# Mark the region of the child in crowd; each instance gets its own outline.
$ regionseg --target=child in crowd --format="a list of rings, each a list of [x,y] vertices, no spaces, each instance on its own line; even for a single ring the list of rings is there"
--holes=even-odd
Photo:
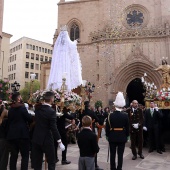
[[[92,121],[91,117],[87,116],[84,116],[82,119],[82,123],[83,127],[82,131],[78,134],[78,140],[77,140],[80,151],[80,155],[78,165],[78,170],[95,170],[95,155],[99,152],[99,148],[97,140],[97,138],[96,134],[92,131],[91,127],[92,125]]]

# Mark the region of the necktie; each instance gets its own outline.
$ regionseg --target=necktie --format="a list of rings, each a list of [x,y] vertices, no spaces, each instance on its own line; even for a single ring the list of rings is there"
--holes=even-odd
[[[152,107],[151,111],[151,115],[153,118],[153,114],[154,110]]]

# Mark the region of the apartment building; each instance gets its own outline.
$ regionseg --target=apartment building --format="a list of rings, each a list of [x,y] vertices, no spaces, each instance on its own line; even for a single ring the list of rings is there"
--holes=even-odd
[[[8,78],[10,83],[12,83],[16,81],[21,85],[20,89],[22,89],[24,88],[26,83],[31,81],[30,78],[30,74],[35,73],[36,75],[35,79],[36,78],[39,82],[40,80],[40,74],[41,66],[41,62],[47,61],[51,61],[52,53],[52,44],[50,44],[36,40],[30,38],[24,37],[23,37],[10,44],[10,56],[8,62]]]
[[[3,32],[2,33],[1,47],[0,64],[0,79],[8,79],[8,59],[10,55],[10,39],[12,36],[13,35]]]

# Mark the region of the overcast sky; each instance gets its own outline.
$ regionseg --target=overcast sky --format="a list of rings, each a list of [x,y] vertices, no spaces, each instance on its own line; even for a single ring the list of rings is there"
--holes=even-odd
[[[57,3],[61,0],[4,0],[4,7],[3,28],[3,32],[5,32],[13,35],[12,39],[11,37],[11,42],[12,42],[24,36],[52,44],[53,40],[53,36],[57,27],[57,23],[58,19],[57,17],[58,11],[57,7],[58,9]]]

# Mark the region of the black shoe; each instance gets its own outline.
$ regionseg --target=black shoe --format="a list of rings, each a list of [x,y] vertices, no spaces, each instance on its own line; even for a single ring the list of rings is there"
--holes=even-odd
[[[55,163],[59,162],[59,159],[57,158]]]
[[[64,160],[66,161],[61,161],[62,165],[66,165],[71,163],[71,161]]]
[[[137,156],[135,155],[133,155],[132,160],[136,160],[137,158]]]
[[[95,167],[95,170],[104,170],[98,167]]]
[[[153,149],[149,149],[148,153],[149,151],[149,153],[153,152]]]
[[[162,152],[166,152],[164,147],[163,149],[161,149]]]
[[[145,159],[144,158],[143,154],[138,154],[141,159]]]
[[[158,150],[157,149],[157,153],[162,154],[162,151]]]

